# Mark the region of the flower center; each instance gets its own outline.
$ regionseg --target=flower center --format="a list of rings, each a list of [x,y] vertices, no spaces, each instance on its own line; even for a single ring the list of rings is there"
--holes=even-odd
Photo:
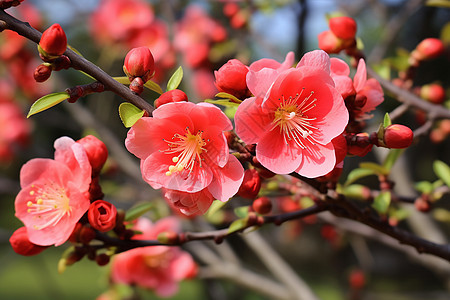
[[[306,149],[305,141],[314,145],[317,141],[312,135],[317,128],[310,123],[317,118],[307,118],[309,117],[305,114],[316,106],[316,98],[310,99],[314,93],[313,91],[300,102],[299,100],[303,93],[304,87],[301,93],[292,98],[292,96],[286,99],[282,95],[282,100],[274,115],[274,119],[272,122],[273,126],[271,130],[278,126],[284,138],[285,143],[288,144],[292,141],[302,149]]]
[[[28,209],[27,212],[34,215],[37,218],[42,221],[42,225],[34,225],[34,228],[38,230],[51,226],[55,226],[66,214],[70,215],[72,209],[69,203],[70,200],[67,195],[65,188],[56,185],[52,182],[49,182],[40,187],[33,185],[29,195],[34,197],[35,202],[31,201],[27,202]]]
[[[198,163],[201,168],[201,160],[202,162],[201,153],[204,151],[208,151],[204,147],[206,144],[205,140],[202,137],[203,131],[198,131],[195,135],[191,133],[189,127],[186,127],[184,136],[177,133],[173,136],[171,141],[163,140],[168,143],[169,149],[163,151],[168,154],[178,154],[172,157],[172,161],[175,165],[170,165],[166,175],[169,176],[176,172],[184,170],[184,169],[189,170],[189,174],[192,172],[196,162]]]

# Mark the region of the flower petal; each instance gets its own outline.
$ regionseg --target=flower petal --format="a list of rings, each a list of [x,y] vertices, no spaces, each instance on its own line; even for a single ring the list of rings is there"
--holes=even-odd
[[[330,59],[328,55],[325,51],[321,50],[316,50],[305,53],[304,55],[300,61],[297,66],[297,68],[304,66],[307,66],[319,69],[329,74],[330,72]]]
[[[336,161],[333,144],[331,142],[325,145],[317,144],[308,148],[302,152],[303,159],[299,167],[294,171],[301,175],[310,178],[314,178],[325,175],[331,171],[334,168]]]
[[[356,91],[358,92],[361,90],[362,90],[366,83],[367,78],[366,67],[364,59],[360,59],[358,64],[356,73],[354,77],[354,86]]]
[[[222,168],[218,168],[212,169],[214,174],[214,178],[208,188],[211,193],[215,199],[225,202],[226,201],[237,193],[242,182],[244,174],[244,170],[241,164],[238,160],[234,155],[229,154],[228,163]]]
[[[252,97],[247,99],[240,104],[235,115],[235,126],[236,134],[247,144],[251,144],[256,143],[267,133],[267,127],[271,124],[272,120],[268,115],[263,113],[260,106],[256,102],[256,98]]]

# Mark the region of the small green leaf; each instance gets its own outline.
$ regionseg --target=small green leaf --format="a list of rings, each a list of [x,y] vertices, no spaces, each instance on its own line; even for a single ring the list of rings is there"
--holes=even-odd
[[[145,112],[132,104],[127,102],[125,102],[120,104],[119,109],[119,115],[125,127],[128,128],[132,126],[143,116]]]
[[[344,185],[347,186],[360,179],[371,175],[376,175],[376,173],[371,169],[359,168],[355,168],[357,169],[354,169],[348,174],[347,179]]]
[[[239,99],[233,95],[228,93],[222,92],[220,92],[216,94],[215,97],[226,99],[229,99],[233,102],[238,103],[238,104],[242,102],[243,101]]]
[[[244,218],[247,217],[249,208],[249,206],[243,206],[241,207],[236,207],[234,210],[235,215],[240,218]]]
[[[373,203],[372,206],[375,210],[381,214],[385,214],[387,211],[389,207],[391,200],[391,195],[390,191],[383,191],[376,197],[375,198]]]
[[[60,92],[58,93],[54,93],[46,95],[40,98],[34,102],[30,108],[27,118],[28,118],[33,115],[43,111],[52,107],[69,98],[70,98],[69,94],[66,92]]]
[[[368,189],[364,185],[356,184],[352,184],[342,188],[340,192],[346,197],[358,200],[365,201],[367,200],[367,195],[364,194],[364,191]]]
[[[167,89],[166,90],[168,91],[176,89],[179,85],[180,84],[183,77],[183,70],[181,66],[174,72],[174,73],[169,80],[167,85]]]
[[[392,124],[392,122],[388,113],[386,113],[384,117],[383,124],[384,128],[385,128]]]
[[[206,213],[207,216],[209,216],[213,215],[223,207],[227,202],[217,201],[213,201],[210,207]]]
[[[433,190],[433,186],[431,182],[425,181],[421,181],[417,183],[416,182],[415,186],[414,186],[416,190],[423,194],[430,194]]]
[[[404,149],[391,149],[388,154],[383,163],[383,167],[387,170],[391,170],[392,168],[392,167],[396,161],[404,151]]]
[[[240,219],[236,220],[230,224],[229,228],[228,229],[228,234],[230,234],[241,230],[247,227],[248,219],[246,218],[242,219]]]
[[[205,99],[204,102],[205,102],[217,105],[221,105],[227,107],[238,107],[239,105],[239,103],[233,102],[229,100],[231,99],[222,99],[218,100],[210,99]]]
[[[450,167],[445,163],[439,160],[435,160],[433,164],[433,169],[436,175],[449,187],[450,187]]]
[[[387,175],[389,174],[389,170],[383,166],[372,162],[364,162],[359,164],[360,168],[369,169],[373,170],[377,175]]]
[[[159,94],[162,94],[163,92],[161,88],[158,84],[151,80],[148,81],[143,85],[147,88]]]
[[[126,76],[121,76],[119,77],[113,77],[113,79],[120,83],[125,85],[129,85],[130,83],[129,78]]]
[[[153,203],[149,202],[144,202],[132,207],[126,212],[125,221],[129,222],[134,220],[145,214],[146,212],[150,211],[154,207]]]

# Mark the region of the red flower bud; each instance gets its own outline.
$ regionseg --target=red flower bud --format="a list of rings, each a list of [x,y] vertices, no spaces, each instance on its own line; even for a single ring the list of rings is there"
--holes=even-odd
[[[240,8],[238,4],[233,2],[229,2],[225,4],[223,8],[223,12],[227,17],[231,17],[238,13],[240,10]]]
[[[252,206],[253,210],[258,213],[264,215],[264,214],[268,214],[272,209],[272,205],[271,200],[267,197],[261,197],[254,200]]]
[[[318,45],[320,49],[328,53],[329,54],[336,54],[343,50],[343,45],[342,40],[335,36],[330,30],[322,32],[318,35]]]
[[[129,78],[130,82],[136,77],[141,77],[145,84],[150,78],[152,78],[155,72],[154,59],[152,53],[148,47],[138,47],[133,49],[129,51],[125,58],[123,69],[126,74]]]
[[[51,75],[52,69],[51,65],[50,65],[46,63],[39,65],[35,70],[34,74],[34,78],[36,82],[45,82]]]
[[[77,143],[81,144],[85,150],[92,168],[93,170],[94,176],[99,173],[106,161],[108,156],[108,151],[106,145],[96,137],[91,135],[89,135],[77,141]]]
[[[95,257],[96,262],[99,266],[103,266],[108,264],[110,260],[110,256],[104,253],[100,254]]]
[[[334,17],[329,20],[329,25],[330,29],[334,34],[337,37],[341,39],[354,39],[356,34],[357,28],[357,24],[353,18],[345,16],[340,16],[342,17]]]
[[[363,271],[359,270],[354,270],[350,273],[349,278],[349,282],[352,289],[354,289],[358,290],[362,288],[363,288],[366,283],[365,275]]]
[[[63,54],[66,50],[67,46],[67,39],[65,33],[59,24],[54,24],[43,32],[39,44],[39,48],[44,51],[44,53],[40,52],[44,57],[50,59],[58,57]]]
[[[178,89],[174,89],[161,94],[161,96],[155,100],[154,104],[156,108],[160,107],[161,105],[173,102],[187,102],[188,98],[186,94],[182,91]]]
[[[243,99],[249,97],[250,93],[247,86],[246,80],[246,76],[249,70],[249,68],[237,59],[231,59],[218,70],[214,72],[215,78],[216,79],[215,84],[217,88],[220,92],[225,92],[231,94],[235,96],[239,99]]]
[[[413,134],[412,130],[408,127],[403,125],[397,124],[392,124],[385,129],[384,136],[384,142],[386,147],[390,148],[401,149],[406,148],[410,146],[413,140]]]
[[[117,211],[116,207],[112,204],[103,200],[98,200],[91,203],[88,212],[88,219],[90,224],[93,228],[102,232],[106,232],[113,229],[116,224],[116,219]]]
[[[424,99],[432,103],[439,104],[443,103],[445,99],[446,96],[444,88],[441,85],[437,84],[427,84],[429,85],[424,85],[420,90],[420,96]]]
[[[257,170],[255,169],[247,169],[246,171],[245,169],[243,181],[237,193],[239,196],[250,199],[254,199],[258,194],[260,190],[261,186],[261,179]]]
[[[34,244],[29,241],[26,227],[20,227],[13,233],[9,240],[10,243],[14,251],[18,254],[25,256],[31,256],[36,255],[40,253],[47,248],[49,247],[47,246],[42,246]]]
[[[444,46],[443,42],[439,39],[435,38],[427,38],[418,44],[415,50],[413,55],[419,60],[426,60],[438,57],[439,56],[444,52]]]

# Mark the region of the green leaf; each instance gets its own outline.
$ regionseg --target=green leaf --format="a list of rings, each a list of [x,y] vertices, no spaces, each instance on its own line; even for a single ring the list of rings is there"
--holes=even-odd
[[[228,229],[228,234],[230,234],[241,230],[247,227],[248,219],[246,218],[242,219],[240,219],[236,220],[230,224],[229,228]]]
[[[389,174],[389,170],[383,166],[372,162],[364,162],[359,164],[360,168],[369,169],[373,170],[377,175],[387,175]]]
[[[388,113],[386,113],[384,117],[383,124],[384,128],[385,128],[392,124],[392,122]]]
[[[220,92],[216,94],[215,97],[227,99],[229,99],[233,102],[237,103],[238,104],[242,102],[243,101],[239,99],[233,95],[228,93],[222,92]]]
[[[113,79],[120,83],[125,85],[129,85],[130,83],[129,78],[126,76],[121,76],[119,77],[113,77]]]
[[[375,210],[381,214],[385,214],[387,211],[389,207],[391,200],[391,195],[390,191],[383,191],[376,197],[375,198],[373,203],[372,206]]]
[[[342,188],[340,192],[346,197],[358,200],[365,201],[367,200],[367,195],[364,194],[364,191],[368,189],[364,185],[356,184],[350,184],[352,185],[345,186]]]
[[[445,163],[439,160],[435,160],[433,164],[433,169],[436,175],[449,187],[450,187],[450,167]]]
[[[416,182],[415,187],[414,185],[415,189],[421,193],[426,194],[430,194],[433,190],[433,186],[431,182],[425,181],[421,181],[417,183]]]
[[[150,211],[154,207],[153,203],[149,202],[144,202],[132,207],[126,212],[125,221],[129,222],[134,220],[145,214],[146,212]]]
[[[217,201],[213,201],[210,207],[206,213],[207,216],[211,216],[213,215],[221,209],[227,202]]]
[[[446,0],[428,0],[426,3],[427,6],[441,7],[446,8],[450,8],[450,1]]]
[[[234,210],[235,215],[240,218],[244,218],[247,217],[249,209],[249,206],[243,206],[241,207],[236,207]]]
[[[54,93],[46,95],[40,98],[34,102],[30,108],[27,118],[28,118],[33,115],[43,111],[52,107],[69,98],[70,98],[69,94],[66,92],[60,92],[58,93]]]
[[[167,85],[167,89],[166,90],[168,91],[176,89],[179,85],[180,84],[183,77],[183,70],[181,66],[174,72],[174,73],[169,80]]]
[[[205,99],[204,102],[205,102],[217,105],[221,105],[227,107],[238,107],[239,105],[239,103],[233,102],[229,100],[231,99],[222,99],[218,100],[210,99]]]
[[[162,94],[163,92],[161,88],[158,84],[151,80],[147,81],[144,85],[144,87],[145,87],[159,94]]]
[[[125,127],[128,128],[132,126],[143,116],[145,112],[132,104],[127,102],[125,102],[120,104],[119,109],[119,115]]]
[[[359,168],[355,168],[357,169],[354,169],[348,174],[347,179],[344,185],[347,186],[360,179],[371,175],[376,175],[376,173],[371,169]]]
[[[404,149],[391,149],[388,154],[383,163],[383,167],[387,170],[391,170],[392,168],[392,167],[396,161],[404,151]]]

